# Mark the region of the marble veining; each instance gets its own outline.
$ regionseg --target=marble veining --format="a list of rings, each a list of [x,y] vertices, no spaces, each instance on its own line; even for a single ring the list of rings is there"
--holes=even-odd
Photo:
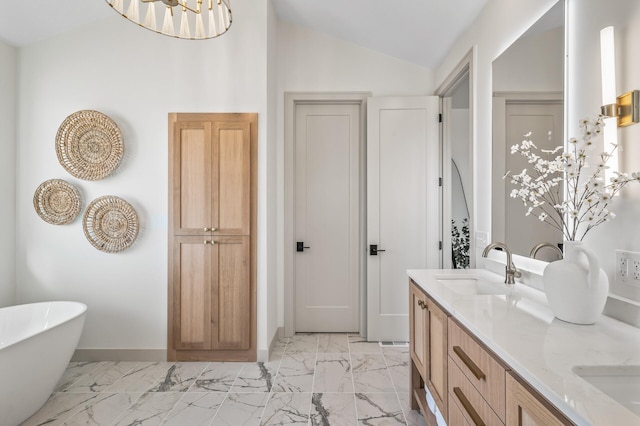
[[[353,425],[357,424],[354,393],[314,393],[312,396],[312,404],[310,416],[311,425],[316,426],[347,425]]]
[[[64,390],[66,392],[82,393],[91,392],[102,392],[134,368],[137,363],[133,362],[116,362],[114,363],[102,362],[88,374],[78,380]]]
[[[382,354],[351,354],[352,370],[354,386],[355,392],[395,392],[395,390],[389,372]]]
[[[245,364],[236,379],[230,391],[236,393],[247,392],[270,392],[279,366],[279,362],[275,363],[270,362],[268,363],[259,362],[254,364],[250,363]]]
[[[294,354],[285,355],[282,360],[280,366],[273,390],[275,392],[311,392],[313,384],[316,360],[317,355],[314,353],[292,353]]]
[[[294,425],[307,426],[309,422],[309,414],[311,393],[272,393],[263,412],[260,425]]]
[[[313,387],[313,391],[318,393],[331,392],[353,392],[353,380],[350,360],[348,354],[331,354],[319,353],[318,355],[314,382]]]
[[[74,415],[68,420],[64,422],[64,426],[82,426],[93,425],[98,426],[111,424],[116,418],[136,401],[141,395],[141,393],[101,393],[88,402],[85,408]]]
[[[399,392],[408,388],[408,353],[404,347],[386,347],[375,353],[361,352],[378,350],[380,346],[357,337],[334,333],[297,335],[290,339],[281,339],[274,345],[276,349],[267,363],[199,362],[116,362],[70,363],[58,385],[58,390],[37,413],[25,422],[25,426],[84,425],[137,426],[159,425],[182,426],[302,425],[345,426],[371,424],[404,424],[397,421],[404,415],[410,426],[424,426],[420,414],[409,409],[409,394]],[[366,395],[369,400],[359,399],[357,412],[354,382],[360,395]]]
[[[376,425],[407,425],[396,393],[374,393],[368,394],[360,393],[356,393],[356,407],[358,415],[358,420],[361,425],[371,426]]]
[[[174,364],[170,367],[165,375],[155,387],[150,390],[153,392],[171,392],[169,391],[182,392],[187,391],[191,385],[203,371],[207,365],[207,363],[198,363],[180,362]]]
[[[242,363],[222,362],[212,362],[202,373],[196,380],[189,390],[191,392],[205,392],[209,391],[218,392],[226,392],[230,390],[244,365]]]
[[[125,374],[111,385],[104,390],[107,392],[144,392],[148,390],[162,379],[165,378],[168,371],[173,364],[165,362],[155,363],[157,362],[141,362],[135,366],[132,370]]]

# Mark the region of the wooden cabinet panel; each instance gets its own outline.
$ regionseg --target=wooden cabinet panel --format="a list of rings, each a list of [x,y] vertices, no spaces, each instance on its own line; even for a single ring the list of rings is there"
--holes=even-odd
[[[249,349],[250,343],[250,324],[251,316],[247,315],[250,297],[249,274],[249,237],[220,237],[214,239],[217,270],[214,274],[213,287],[214,300],[213,323],[213,349]]]
[[[506,376],[506,424],[510,426],[514,425],[523,426],[556,426],[573,425],[573,423],[567,419],[534,391],[526,386],[522,383],[510,373]]]
[[[456,401],[455,396],[449,394],[449,401],[448,410],[449,408],[448,424],[452,426],[456,425],[457,426],[471,426],[472,424],[468,422],[463,413],[461,408]]]
[[[214,200],[214,205],[218,207],[214,212],[214,222],[218,234],[227,235],[250,235],[250,218],[249,214],[250,194],[250,127],[248,123],[223,122],[214,124],[214,145],[217,149],[217,200]]]
[[[447,314],[432,300],[428,297],[427,302],[427,309],[429,317],[428,321],[429,355],[429,371],[427,385],[441,413],[447,422],[448,405],[447,395],[447,352],[448,318]]]
[[[456,363],[466,377],[483,396],[504,423],[505,417],[505,367],[495,358],[489,352],[454,321],[449,319],[449,338],[448,349],[451,360]]]
[[[449,362],[448,371],[448,378],[449,394],[452,399],[451,404],[456,404],[460,407],[464,417],[468,423],[476,425],[501,426],[504,424],[487,403],[482,396],[461,371],[455,362]]]
[[[211,259],[211,249],[201,237],[182,237],[176,239],[174,245],[174,260],[178,267],[174,269],[174,288],[175,314],[176,320],[174,324],[175,345],[176,349],[210,349],[211,343],[211,274],[212,270]]]
[[[212,227],[212,164],[211,123],[203,122],[181,122],[176,124],[173,134],[171,158],[173,158],[173,194],[169,194],[173,197],[172,227],[174,235],[196,235],[203,234],[203,229]]]
[[[411,284],[410,289],[410,355],[421,377],[426,380],[428,374],[427,367],[427,354],[428,350],[427,341],[427,313],[426,309],[427,305],[427,300],[426,295],[413,284]]]

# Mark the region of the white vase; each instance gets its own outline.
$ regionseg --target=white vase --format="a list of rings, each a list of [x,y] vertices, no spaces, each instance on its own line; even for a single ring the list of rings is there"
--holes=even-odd
[[[609,286],[608,278],[599,266],[598,260],[594,253],[586,248],[578,241],[565,241],[564,246],[564,259],[550,263],[546,267],[543,274],[544,289],[550,306],[555,316],[564,321],[579,324],[592,324],[596,322],[602,312],[607,299]]]

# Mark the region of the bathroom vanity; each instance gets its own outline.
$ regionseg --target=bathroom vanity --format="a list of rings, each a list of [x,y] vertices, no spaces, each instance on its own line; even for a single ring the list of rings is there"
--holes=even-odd
[[[640,425],[639,399],[640,385],[640,366],[640,330],[603,315],[595,325],[586,326],[570,324],[556,319],[548,307],[543,293],[519,283],[510,288],[500,282],[505,278],[485,270],[410,270],[410,339],[412,408],[421,410],[428,425],[436,425],[435,410],[450,426],[467,425]]]

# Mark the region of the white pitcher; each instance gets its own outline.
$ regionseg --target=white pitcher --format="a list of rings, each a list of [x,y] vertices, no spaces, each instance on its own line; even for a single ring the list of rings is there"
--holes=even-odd
[[[579,324],[592,324],[596,322],[603,310],[607,299],[609,286],[608,277],[600,267],[598,260],[594,253],[583,246],[581,241],[565,241],[564,246],[564,259],[550,263],[545,268],[543,276],[544,287],[547,299],[555,316],[564,321]]]

